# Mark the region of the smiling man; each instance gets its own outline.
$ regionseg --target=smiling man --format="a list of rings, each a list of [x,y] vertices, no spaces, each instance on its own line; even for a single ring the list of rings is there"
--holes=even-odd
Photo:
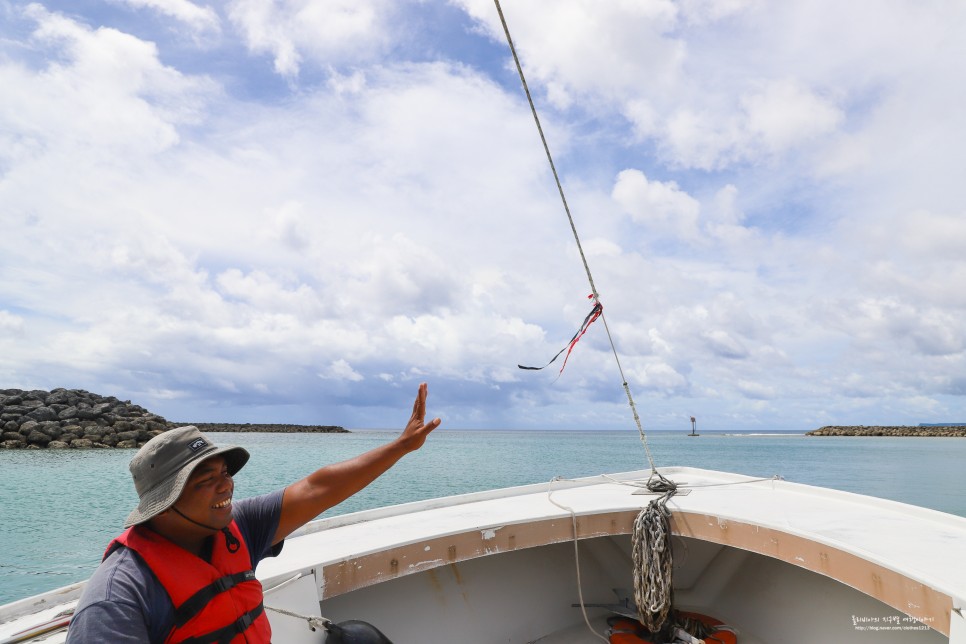
[[[110,543],[102,562],[84,589],[68,631],[70,644],[101,642],[270,642],[271,630],[262,602],[262,589],[253,572],[259,560],[279,553],[286,535],[366,486],[408,453],[420,448],[440,420],[425,421],[426,383],[419,387],[411,418],[402,434],[391,442],[342,463],[327,465],[280,491],[235,502],[233,477],[249,460],[249,453],[239,446],[217,446],[193,426],[177,428],[156,436],[143,446],[129,464],[140,502],[125,522],[126,531]]]

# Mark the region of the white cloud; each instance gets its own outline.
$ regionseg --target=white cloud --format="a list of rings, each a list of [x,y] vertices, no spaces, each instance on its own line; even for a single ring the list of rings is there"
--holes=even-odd
[[[174,19],[182,23],[199,35],[204,35],[207,31],[216,34],[220,32],[220,22],[217,14],[210,6],[201,6],[188,0],[111,0],[136,8],[149,8]]]
[[[678,18],[677,5],[667,0],[599,4],[590,0],[546,1],[507,5],[504,10],[511,34],[528,78],[554,88],[551,97],[558,106],[565,107],[576,101],[600,104],[615,100],[618,105],[639,93],[644,82],[658,92],[666,90],[675,83],[687,49],[681,40],[666,35],[675,28]],[[484,24],[495,41],[505,42],[504,32],[492,4],[482,0],[460,0],[459,4]]]
[[[751,399],[766,400],[772,399],[776,396],[776,392],[775,388],[764,382],[758,381],[754,381],[740,380],[737,384],[738,390],[744,395]]]
[[[966,350],[966,331],[957,316],[932,306],[918,307],[896,296],[865,297],[853,302],[837,302],[836,324],[847,331],[857,344],[872,349],[880,350],[891,347],[907,351],[913,347],[916,353],[926,356],[957,356]]]
[[[318,374],[320,378],[327,380],[346,380],[354,382],[359,382],[364,380],[364,376],[353,369],[349,363],[342,358],[331,363],[327,369],[323,372]]]
[[[845,118],[842,110],[829,100],[821,97],[793,80],[780,80],[769,83],[759,91],[741,98],[746,117],[748,134],[763,147],[765,152],[773,154],[783,152],[804,142],[835,130]]]
[[[306,250],[311,242],[307,227],[305,210],[304,205],[298,202],[290,201],[276,209],[273,216],[273,228],[270,235],[287,247],[297,252]]]
[[[323,305],[313,289],[304,283],[298,283],[294,279],[282,280],[273,278],[261,271],[254,271],[245,275],[238,269],[233,268],[218,274],[215,279],[218,290],[228,299],[251,307],[257,311],[268,311],[295,316],[305,321],[317,319],[323,314]]]
[[[685,377],[674,369],[671,365],[659,360],[654,360],[646,363],[640,368],[629,368],[627,374],[630,382],[638,387],[667,394],[680,393],[686,393],[687,381]]]
[[[698,201],[680,189],[676,182],[663,182],[650,180],[640,170],[623,170],[618,175],[612,193],[613,198],[629,216],[636,221],[641,222],[661,232],[669,232],[686,239],[697,237],[697,226],[700,209]]]
[[[110,161],[110,153],[130,155],[125,161],[169,148],[179,143],[178,125],[196,122],[211,88],[207,81],[186,76],[160,62],[156,45],[108,27],[92,29],[62,15],[48,12],[38,4],[30,4],[24,14],[37,23],[32,35],[32,45],[47,56],[48,63],[40,71],[9,61],[0,64],[0,81],[6,89],[0,105],[0,121],[7,132],[16,132],[13,146],[0,153],[0,161],[17,165],[18,176],[32,159],[45,155],[49,159],[55,151],[70,156],[64,160],[75,164]]]
[[[762,0],[683,0],[680,4],[683,16],[689,22],[696,24],[714,23],[719,20],[733,16],[749,10],[758,8],[763,4]]]
[[[330,65],[335,66],[346,60],[362,62],[374,59],[387,42],[387,33],[394,10],[394,4],[381,0],[230,0],[227,5],[230,18],[241,32],[249,49],[254,52],[273,55],[275,72],[287,77],[296,77],[304,61],[308,59],[324,67]]]
[[[666,132],[658,136],[673,163],[708,170],[717,169],[764,156],[779,155],[804,146],[817,138],[834,133],[844,120],[844,114],[836,104],[793,80],[781,79],[764,83],[762,87],[749,88],[747,93],[734,97],[737,105],[723,105],[716,111],[705,108],[682,107],[668,115]]]
[[[20,316],[11,313],[5,310],[0,309],[0,338],[7,340],[23,335],[25,327],[24,323],[24,319]]]
[[[686,167],[708,170],[718,169],[737,160],[734,154],[740,146],[740,125],[733,116],[723,119],[718,115],[705,110],[698,110],[687,107],[683,107],[667,117],[666,128],[660,138],[664,152],[673,163]]]
[[[966,245],[966,218],[961,214],[943,214],[920,210],[909,213],[892,221],[892,241],[899,245],[903,250],[919,259],[936,258],[959,260],[962,256],[962,250]],[[881,227],[876,231],[877,235],[888,235],[889,231]]]
[[[714,355],[730,359],[742,359],[748,357],[748,351],[739,340],[726,331],[721,329],[707,331],[702,334],[709,348]]]
[[[607,239],[595,238],[591,238],[582,243],[582,247],[588,257],[618,257],[621,253],[621,249],[619,245],[613,241]]]

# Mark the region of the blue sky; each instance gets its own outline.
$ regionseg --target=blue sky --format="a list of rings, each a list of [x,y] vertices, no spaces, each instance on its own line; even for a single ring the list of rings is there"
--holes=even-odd
[[[132,400],[174,421],[334,423],[356,428],[401,427],[419,381],[430,383],[430,412],[452,428],[635,428],[602,323],[594,324],[576,348],[565,371],[522,372],[516,364],[543,364],[566,343],[588,311],[589,286],[491,1],[420,2],[365,0],[125,0],[0,2],[0,388],[79,388]],[[689,430],[691,414],[703,429],[810,429],[828,424],[908,424],[966,420],[966,268],[964,75],[966,6],[956,2],[700,0],[622,2],[506,0],[504,9],[543,122],[624,369],[646,428]]]

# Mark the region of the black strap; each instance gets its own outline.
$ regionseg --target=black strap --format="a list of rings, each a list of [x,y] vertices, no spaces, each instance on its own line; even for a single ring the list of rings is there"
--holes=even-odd
[[[202,611],[212,598],[243,582],[255,580],[254,571],[250,570],[221,577],[198,591],[176,609],[175,620],[175,628],[180,628]]]
[[[264,606],[262,602],[259,605],[243,615],[234,622],[218,630],[191,638],[182,641],[186,644],[228,644],[237,635],[245,632],[264,611]]]

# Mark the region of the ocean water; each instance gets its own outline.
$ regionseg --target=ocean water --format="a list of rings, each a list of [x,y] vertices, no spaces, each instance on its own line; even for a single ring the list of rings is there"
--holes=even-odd
[[[138,501],[127,468],[134,450],[60,451],[0,451],[0,605],[85,579],[94,570],[108,542],[120,532],[123,520]],[[743,434],[707,432],[696,438],[680,433],[650,432],[647,440],[657,467],[677,465],[716,469],[763,477],[779,474],[787,480],[882,497],[966,517],[966,479],[962,465],[966,460],[966,438],[813,437],[784,433]],[[409,455],[368,488],[322,516],[329,516],[392,504],[508,486],[545,482],[556,476],[569,478],[649,468],[640,438],[634,431],[499,431],[437,430],[420,451]],[[253,456],[236,479],[236,499],[280,489],[323,465],[349,458],[394,438],[395,432],[361,430],[348,434],[296,434],[212,433],[215,442],[243,445]]]

